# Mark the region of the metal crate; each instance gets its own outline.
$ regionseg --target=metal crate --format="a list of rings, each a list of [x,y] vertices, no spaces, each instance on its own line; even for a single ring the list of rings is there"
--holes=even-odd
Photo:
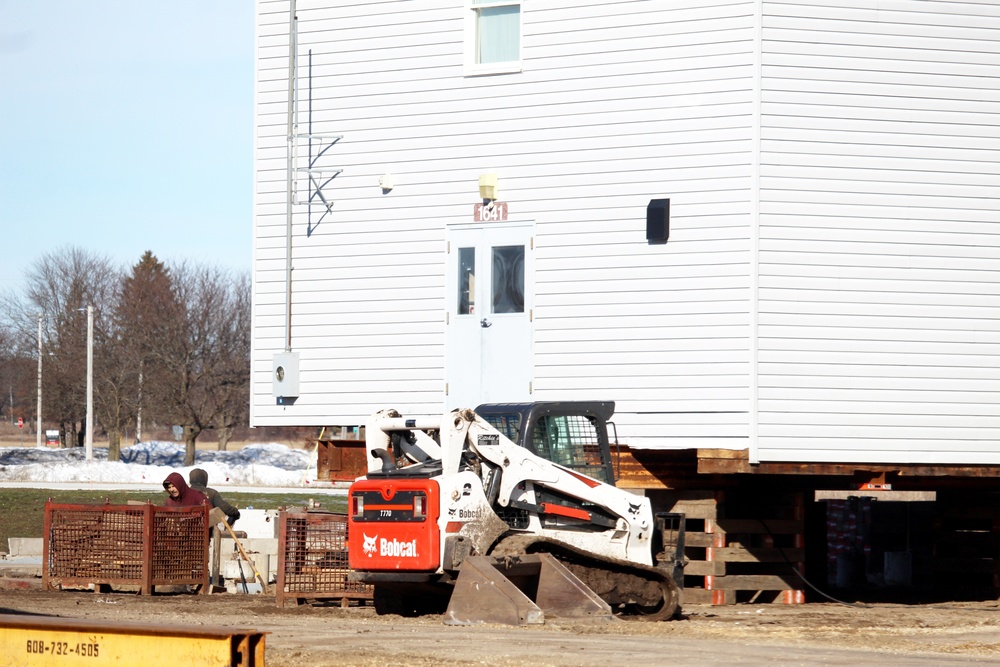
[[[351,600],[367,600],[372,598],[372,586],[348,580],[348,520],[346,515],[320,511],[307,511],[298,510],[279,512],[279,532],[276,604],[282,607],[288,602],[295,604],[305,600],[320,599],[339,599],[342,606],[347,606]]]
[[[43,585],[47,588],[93,586],[103,589],[118,586],[137,586],[142,594],[152,594],[156,586],[195,585],[207,593],[209,580],[209,507],[163,507],[150,504],[130,505],[57,504],[50,501],[46,503],[43,539]]]

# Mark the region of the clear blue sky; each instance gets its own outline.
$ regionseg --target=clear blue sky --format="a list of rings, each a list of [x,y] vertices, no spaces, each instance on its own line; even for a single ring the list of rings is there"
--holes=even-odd
[[[20,287],[26,269],[46,253],[71,245],[99,252],[130,266],[148,249],[167,262],[186,259],[247,271],[251,263],[253,62],[253,0],[0,0],[0,289]]]

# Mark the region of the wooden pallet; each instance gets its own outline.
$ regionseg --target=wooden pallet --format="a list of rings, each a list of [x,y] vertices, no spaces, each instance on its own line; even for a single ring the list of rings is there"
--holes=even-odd
[[[653,501],[659,509],[686,514],[684,586],[682,604],[733,604],[737,602],[774,602],[799,605],[805,601],[801,578],[795,571],[804,572],[804,500],[801,492],[765,499],[755,496],[750,503],[746,492],[700,491],[677,491],[673,492],[656,492]]]

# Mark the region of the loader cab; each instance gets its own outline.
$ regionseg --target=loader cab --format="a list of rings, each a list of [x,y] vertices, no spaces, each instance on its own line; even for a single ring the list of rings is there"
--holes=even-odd
[[[607,424],[614,412],[615,402],[581,401],[552,401],[523,403],[485,404],[475,408],[476,413],[512,441],[543,458],[609,484],[615,484],[614,468],[612,464]]]

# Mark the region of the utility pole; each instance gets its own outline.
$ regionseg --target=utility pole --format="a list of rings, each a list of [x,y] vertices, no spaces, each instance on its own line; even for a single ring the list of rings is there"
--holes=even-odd
[[[93,306],[87,306],[87,395],[85,435],[86,461],[92,461],[93,455],[93,337]]]
[[[43,324],[43,313],[39,313],[38,318],[38,351],[37,374],[37,398],[36,421],[36,448],[42,448],[42,368],[43,346],[42,342]]]

